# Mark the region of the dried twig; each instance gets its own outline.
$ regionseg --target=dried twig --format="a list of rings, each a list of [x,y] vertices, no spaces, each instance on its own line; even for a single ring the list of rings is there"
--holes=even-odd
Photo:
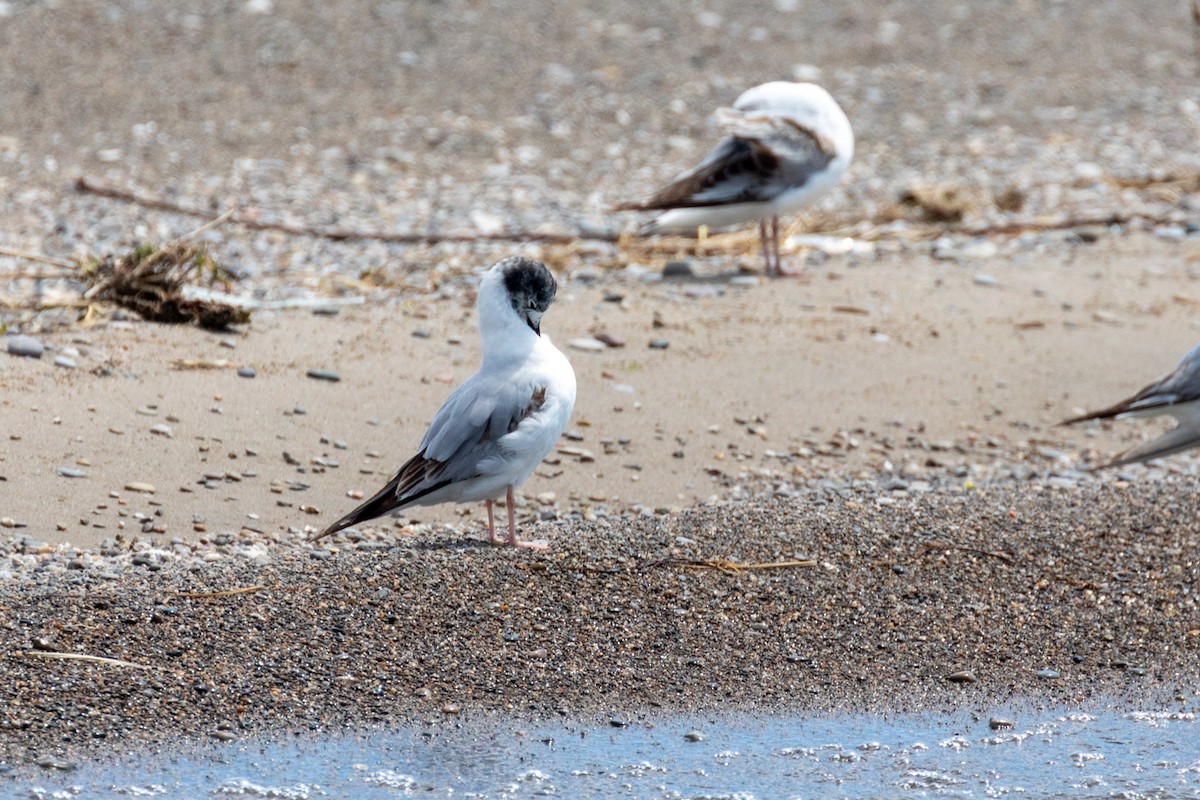
[[[938,550],[956,550],[996,558],[1010,564],[1016,563],[1016,559],[1009,553],[998,550],[989,550],[943,541],[930,541],[922,543],[923,548],[927,551]]]
[[[726,574],[735,574],[746,571],[757,570],[797,568],[809,568],[817,566],[817,560],[796,560],[776,562],[743,563],[731,561],[727,559],[684,559],[666,558],[649,563],[646,568],[671,567],[681,567],[689,569],[708,569],[722,572]]]
[[[253,585],[233,589],[205,592],[182,592],[174,593],[174,597],[192,599],[201,599],[222,597],[253,593],[267,589],[274,588],[280,588],[266,585]]]
[[[18,651],[13,654],[19,657],[32,657],[62,660],[72,660],[111,666],[126,667],[145,670],[154,669],[150,666],[120,659],[83,654],[47,651]]]
[[[49,265],[73,271],[77,270],[77,265],[48,257],[40,254],[17,250],[0,246],[0,256],[6,256]]]
[[[231,223],[254,230],[270,230],[298,236],[317,237],[336,241],[367,240],[403,244],[428,244],[489,241],[502,242],[539,242],[564,244],[584,239],[615,241],[615,236],[598,233],[554,233],[520,232],[489,234],[403,234],[351,229],[310,227],[256,219],[236,210],[230,210],[224,215]],[[78,177],[75,188],[81,192],[137,205],[145,208],[192,216],[209,217],[209,212],[191,208],[164,199],[152,197],[98,184],[85,177]]]
[[[219,359],[215,360],[203,359],[199,360],[187,359],[177,359],[171,362],[172,368],[176,370],[213,370],[231,368],[235,366],[227,359]]]

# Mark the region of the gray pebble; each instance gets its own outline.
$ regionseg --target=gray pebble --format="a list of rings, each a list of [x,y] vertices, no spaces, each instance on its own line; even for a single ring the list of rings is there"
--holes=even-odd
[[[45,350],[44,345],[31,337],[21,335],[9,336],[7,342],[7,352],[11,355],[22,357],[41,358]]]
[[[702,742],[706,738],[702,732],[695,730],[687,732],[684,736],[684,739],[689,742]]]
[[[653,349],[667,349],[669,346],[669,341],[664,339],[653,339],[649,341],[649,347]]]
[[[687,278],[694,277],[694,272],[689,262],[681,260],[674,260],[666,263],[662,271],[663,278]]]
[[[75,369],[77,365],[74,360],[65,356],[59,356],[54,359],[54,365],[67,369]]]
[[[56,471],[59,476],[70,478],[81,478],[86,477],[86,472],[80,469],[65,467],[59,467]]]
[[[428,330],[422,329],[416,329],[412,331],[413,338],[426,339],[430,338],[431,334]]]
[[[340,308],[335,306],[319,306],[312,309],[312,314],[320,316],[336,316],[340,314]]]
[[[325,370],[308,370],[306,374],[309,378],[331,382],[338,382],[341,380],[340,375],[334,372]]]
[[[973,683],[977,681],[977,679],[973,672],[969,670],[960,670],[946,675],[946,679],[955,683]]]
[[[1058,671],[1051,669],[1043,669],[1036,672],[1037,677],[1045,679],[1056,679],[1062,676]]]
[[[253,368],[244,367],[237,370],[237,376],[245,378],[255,378],[257,373]]]
[[[996,717],[989,718],[989,728],[993,730],[1007,730],[1015,727],[1015,722],[1010,720]]]

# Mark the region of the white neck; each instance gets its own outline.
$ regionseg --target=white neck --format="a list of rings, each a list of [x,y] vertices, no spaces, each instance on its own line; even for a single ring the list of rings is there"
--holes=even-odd
[[[476,303],[480,331],[487,330],[489,335],[481,338],[484,363],[525,358],[539,342],[539,336],[518,317],[505,290],[500,282],[500,273],[489,273],[481,284]]]

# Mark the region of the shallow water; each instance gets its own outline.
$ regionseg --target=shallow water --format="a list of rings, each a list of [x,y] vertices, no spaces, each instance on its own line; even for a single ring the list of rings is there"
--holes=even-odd
[[[1010,730],[994,730],[967,715],[829,716],[783,716],[667,717],[650,724],[596,727],[555,724],[525,728],[484,722],[456,726],[408,727],[386,733],[215,745],[172,756],[146,756],[117,764],[85,765],[67,774],[30,776],[0,785],[0,795],[27,798],[338,798],[452,797],[493,798],[556,796],[575,798],[832,798],[941,797],[1200,798],[1200,724],[1193,713],[1045,713],[1000,715],[1017,723]]]

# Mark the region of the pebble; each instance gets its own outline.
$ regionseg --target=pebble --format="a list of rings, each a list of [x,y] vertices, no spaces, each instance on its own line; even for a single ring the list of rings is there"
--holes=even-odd
[[[431,335],[430,331],[423,329],[414,329],[411,334],[414,338],[425,339],[429,339]]]
[[[59,356],[55,358],[53,363],[57,366],[67,369],[75,369],[77,366],[76,362],[72,359],[65,356]]]
[[[960,670],[951,673],[946,676],[946,679],[955,683],[975,683],[977,679],[973,672],[969,670]]]
[[[150,494],[154,494],[156,491],[155,487],[151,484],[142,482],[132,482],[125,485],[125,490],[134,492]]]
[[[989,287],[995,287],[999,285],[999,281],[995,277],[984,274],[980,274],[973,277],[973,282],[977,285]]]
[[[599,331],[593,335],[595,340],[601,342],[608,347],[613,348],[620,348],[625,346],[625,342],[624,338],[616,334],[606,331]]]
[[[656,338],[649,341],[649,347],[652,349],[661,349],[666,350],[669,346],[669,340]]]
[[[1035,673],[1037,677],[1045,679],[1056,679],[1061,677],[1061,675],[1058,671],[1051,669],[1042,669]]]
[[[663,268],[662,275],[665,278],[693,278],[695,274],[689,262],[681,260],[674,260],[666,263]]]
[[[998,254],[999,250],[998,246],[993,242],[989,240],[981,240],[967,245],[960,251],[960,255],[965,258],[990,258],[994,257]]]
[[[581,337],[568,340],[568,346],[573,349],[588,352],[601,352],[607,349],[607,345],[603,342],[595,338],[587,337]]]
[[[684,739],[689,742],[700,742],[705,741],[706,737],[701,731],[693,730],[688,732],[684,735]]]
[[[326,370],[308,370],[306,374],[308,377],[317,380],[332,382],[339,382],[341,379],[338,373]]]
[[[164,423],[160,423],[150,427],[150,432],[153,434],[163,436],[167,438],[173,438],[173,432],[172,428]]]
[[[25,335],[14,335],[7,338],[7,352],[11,355],[20,357],[41,358],[45,350],[44,345],[37,340]]]
[[[247,367],[237,369],[237,376],[244,378],[255,378],[257,374],[255,369]]]
[[[59,467],[56,471],[59,476],[70,478],[85,478],[87,473],[84,470],[66,467]]]
[[[989,719],[989,728],[992,730],[1007,730],[1015,727],[1015,722],[1013,721],[997,717],[993,717]]]

